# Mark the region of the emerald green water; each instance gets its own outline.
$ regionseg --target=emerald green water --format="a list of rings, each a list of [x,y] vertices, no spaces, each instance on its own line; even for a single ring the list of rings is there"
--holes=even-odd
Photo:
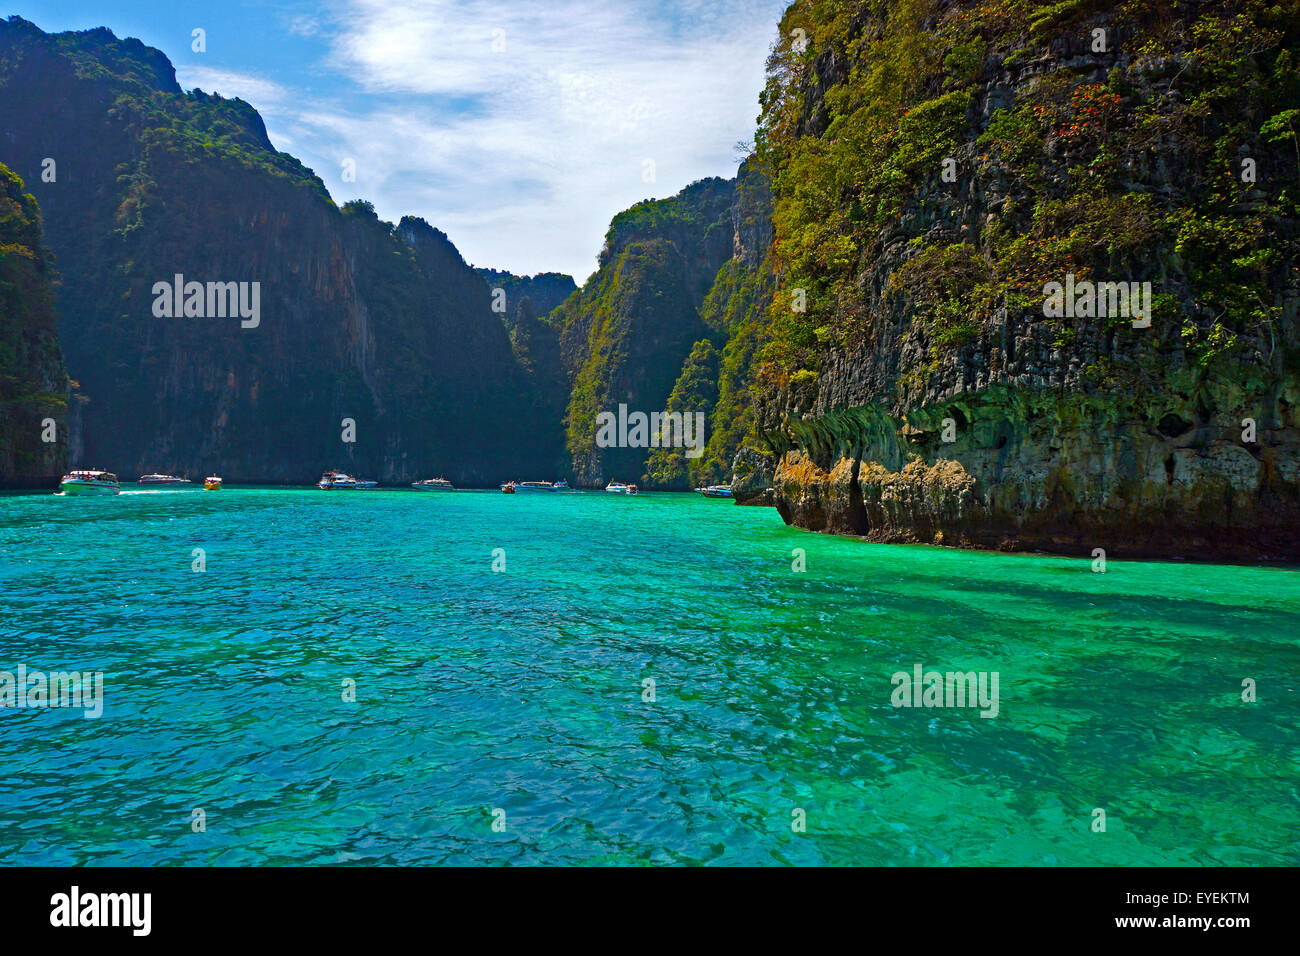
[[[231,488],[221,492],[132,490],[110,500],[0,495],[0,669],[103,671],[106,703],[99,720],[70,709],[0,709],[0,864],[655,863],[774,864],[1293,864],[1300,862],[1299,575],[1293,570],[1110,561],[1105,575],[1078,559],[870,545],[786,529],[775,512],[689,496],[438,494]],[[893,707],[891,675],[913,668],[999,673],[999,715],[985,720],[974,709]],[[1257,703],[1241,701],[1243,678],[1257,681]],[[792,572],[792,548],[806,550],[806,572]],[[192,571],[193,548],[206,550],[206,572]],[[1106,810],[1106,832],[1092,832],[1094,808]],[[792,832],[793,809],[806,812],[806,833]],[[343,702],[344,679],[356,680],[356,703]],[[193,809],[206,812],[206,832],[192,830]],[[505,832],[493,832],[493,808],[505,810]],[[505,571],[491,570],[496,548],[505,549]],[[655,702],[643,701],[644,679],[654,678]]]

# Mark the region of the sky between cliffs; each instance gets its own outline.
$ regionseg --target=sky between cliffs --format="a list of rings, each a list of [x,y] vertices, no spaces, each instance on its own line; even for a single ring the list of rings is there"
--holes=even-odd
[[[300,158],[322,178],[336,201],[367,198],[385,220],[417,214],[447,232],[469,263],[525,274],[561,270],[581,281],[591,273],[611,216],[640,200],[669,196],[702,176],[733,176],[738,159],[734,144],[752,137],[767,54],[786,0],[191,0],[117,0],[109,6],[95,0],[16,0],[9,8],[48,32],[108,25],[119,37],[134,36],[166,53],[176,67],[180,85],[247,99],[263,116],[275,146]],[[207,52],[192,51],[192,29],[205,29]],[[355,181],[344,181],[347,159],[355,160]]]

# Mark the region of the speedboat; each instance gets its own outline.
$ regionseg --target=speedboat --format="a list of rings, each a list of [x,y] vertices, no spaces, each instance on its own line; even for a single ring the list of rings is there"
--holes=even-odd
[[[355,481],[354,487],[358,489],[370,489],[378,487],[379,483],[375,480],[357,479]]]
[[[326,472],[318,482],[317,487],[323,490],[340,489],[354,489],[358,487],[358,481],[345,473],[331,470]]]
[[[213,475],[205,478],[204,483],[205,490],[222,490],[222,477]]]
[[[137,484],[144,485],[168,485],[187,484],[191,483],[189,480],[166,474],[149,474],[141,476],[137,481]]]
[[[554,483],[554,490],[559,491],[567,491],[572,490],[566,480],[560,480]]]
[[[709,498],[722,498],[729,499],[733,498],[732,488],[728,485],[713,485],[695,489],[696,491]]]
[[[512,481],[507,481],[500,486],[501,491],[506,494],[512,494],[516,493],[516,482]]]
[[[524,481],[516,484],[516,492],[553,492],[557,490],[555,486],[549,482],[541,481]]]
[[[426,479],[412,483],[413,488],[419,491],[455,491],[456,489],[452,483],[444,478],[435,478],[433,479]]]
[[[60,493],[69,496],[100,496],[120,494],[120,484],[116,475],[100,470],[77,470],[69,473],[61,478]]]
[[[605,491],[613,493],[627,493],[628,485],[624,483],[613,480],[606,486]]]
[[[625,493],[628,495],[636,495],[640,492],[635,484],[628,484],[625,488]]]

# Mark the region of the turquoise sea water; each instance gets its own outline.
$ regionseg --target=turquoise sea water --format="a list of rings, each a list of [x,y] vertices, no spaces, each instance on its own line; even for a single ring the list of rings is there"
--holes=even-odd
[[[684,495],[321,492],[313,489],[136,490],[112,499],[65,499],[46,494],[0,496],[0,669],[103,671],[104,716],[86,720],[78,710],[0,708],[0,864],[646,864],[1294,864],[1300,861],[1300,573],[1294,570],[1110,561],[1105,575],[1079,559],[872,545],[785,529],[777,513]],[[894,708],[892,673],[925,669],[998,672],[1000,710]],[[1243,678],[1257,681],[1258,702],[1241,701]],[[793,548],[806,550],[806,572],[792,572]],[[206,572],[192,571],[193,548],[205,549]],[[1106,811],[1106,832],[1093,832],[1094,809]],[[206,832],[193,832],[194,809],[206,813]],[[796,808],[806,814],[806,833],[792,831]],[[356,703],[342,700],[347,679],[356,681]],[[493,572],[494,549],[504,549],[505,571]],[[653,677],[655,702],[643,701],[644,679]]]

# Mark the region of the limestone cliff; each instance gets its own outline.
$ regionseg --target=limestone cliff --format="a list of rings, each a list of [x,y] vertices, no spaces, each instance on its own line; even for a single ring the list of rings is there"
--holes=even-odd
[[[765,260],[770,242],[770,199],[765,175],[753,161],[743,164],[735,180],[703,179],[670,199],[643,202],[614,218],[595,275],[546,320],[556,333],[568,379],[567,438],[576,481],[600,486],[612,478],[637,481],[648,487],[679,490],[728,478],[733,458],[751,430],[751,370],[766,328],[763,317],[772,282]],[[599,447],[595,417],[602,412],[615,413],[621,404],[632,412],[699,412],[706,423],[703,445],[693,457],[685,448]]]
[[[196,475],[217,469],[230,481],[306,482],[335,466],[394,483],[440,473],[459,483],[493,483],[509,472],[547,467],[557,455],[558,438],[530,414],[529,383],[514,357],[502,316],[491,309],[491,290],[443,234],[417,219],[383,223],[364,201],[337,208],[316,176],[270,144],[259,115],[245,102],[178,88],[167,57],[135,40],[121,40],[105,29],[50,35],[20,18],[0,22],[0,158],[22,174],[36,195],[63,280],[56,297],[61,339],[70,372],[84,391],[84,459],[128,476],[158,469]],[[193,283],[257,283],[261,313],[255,322],[228,315],[159,315],[156,287],[178,276]]]
[[[786,11],[764,98],[758,152],[774,172],[776,294],[762,372],[758,430],[781,460],[775,475],[777,506],[791,524],[877,539],[1055,551],[1254,560],[1300,558],[1300,268],[1300,142],[1300,20],[1295,3],[960,0],[835,3],[799,0]],[[1084,294],[1091,283],[1150,283],[1153,306],[1147,315],[1102,308]],[[1052,306],[1053,282],[1081,289],[1065,315]]]
[[[531,276],[520,276],[501,270],[480,267],[475,270],[490,287],[499,304],[498,309],[505,318],[507,325],[513,328],[513,318],[522,300],[527,299],[534,315],[545,316],[565,301],[578,289],[572,276],[559,273],[541,273]]]
[[[69,443],[68,426],[68,405],[71,389],[57,339],[53,302],[53,271],[48,253],[43,247],[40,218],[35,199],[27,192],[21,179],[0,163],[0,487],[21,486],[37,483],[52,487],[66,468]]]

